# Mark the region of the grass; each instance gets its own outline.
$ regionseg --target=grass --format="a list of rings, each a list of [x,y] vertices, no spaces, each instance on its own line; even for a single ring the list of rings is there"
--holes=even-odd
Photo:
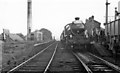
[[[17,43],[13,42],[6,42],[8,43],[4,43],[2,57],[2,64],[6,64],[8,61],[12,61],[13,62],[17,60],[21,60],[21,58],[26,57],[31,50],[32,50],[34,42],[21,42],[23,43],[19,42],[20,43],[16,42]]]
[[[26,60],[32,56],[36,53],[43,49],[44,48],[48,45],[50,44],[50,43],[43,45],[35,47],[34,48],[34,44],[39,43],[43,43],[41,42],[33,42],[29,41],[31,42],[10,42],[4,43],[3,49],[2,52],[2,64],[3,68],[5,68],[9,66],[10,67],[14,67],[19,64]],[[45,42],[44,40],[43,42]]]

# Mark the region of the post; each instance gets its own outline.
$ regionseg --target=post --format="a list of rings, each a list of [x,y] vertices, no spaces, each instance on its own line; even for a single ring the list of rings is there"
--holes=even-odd
[[[114,25],[114,39],[116,34],[115,29],[115,25],[117,17],[117,7],[115,7],[115,14]]]
[[[111,3],[108,3],[108,0],[106,0],[106,33],[108,37],[108,5]]]
[[[111,26],[112,28],[111,23],[111,19],[110,21],[110,25],[109,23],[110,27],[110,45],[112,42],[111,35],[112,37],[111,30]]]
[[[117,18],[118,12],[117,11],[117,7],[115,7],[115,21]]]

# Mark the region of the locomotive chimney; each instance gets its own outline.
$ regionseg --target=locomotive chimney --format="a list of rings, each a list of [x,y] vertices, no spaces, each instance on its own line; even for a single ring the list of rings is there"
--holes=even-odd
[[[79,20],[80,18],[79,17],[75,17],[75,20]]]
[[[94,16],[92,14],[91,18],[94,20]]]

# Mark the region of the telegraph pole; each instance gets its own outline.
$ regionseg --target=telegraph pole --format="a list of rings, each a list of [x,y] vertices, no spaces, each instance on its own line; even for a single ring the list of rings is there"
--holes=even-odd
[[[114,18],[115,16],[114,21],[114,39],[115,37],[115,24],[117,17],[117,7],[115,7],[115,14]]]
[[[105,22],[106,26],[106,33],[108,37],[108,5],[111,3],[108,3],[108,0],[106,0],[106,24]]]
[[[27,39],[28,41],[31,37],[31,31],[32,19],[32,1],[30,0],[27,1],[28,6],[27,11]]]

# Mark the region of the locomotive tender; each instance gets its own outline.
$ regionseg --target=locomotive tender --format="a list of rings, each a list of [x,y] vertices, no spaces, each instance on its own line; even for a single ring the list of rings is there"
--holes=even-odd
[[[64,31],[62,33],[60,37],[61,38],[61,42],[67,46],[68,47],[75,49],[81,49],[86,48],[89,43],[90,45],[90,42],[87,34],[87,30],[86,30],[83,22],[79,20],[79,17],[77,17],[76,17],[74,22],[73,20],[73,22],[68,24],[64,27]]]

